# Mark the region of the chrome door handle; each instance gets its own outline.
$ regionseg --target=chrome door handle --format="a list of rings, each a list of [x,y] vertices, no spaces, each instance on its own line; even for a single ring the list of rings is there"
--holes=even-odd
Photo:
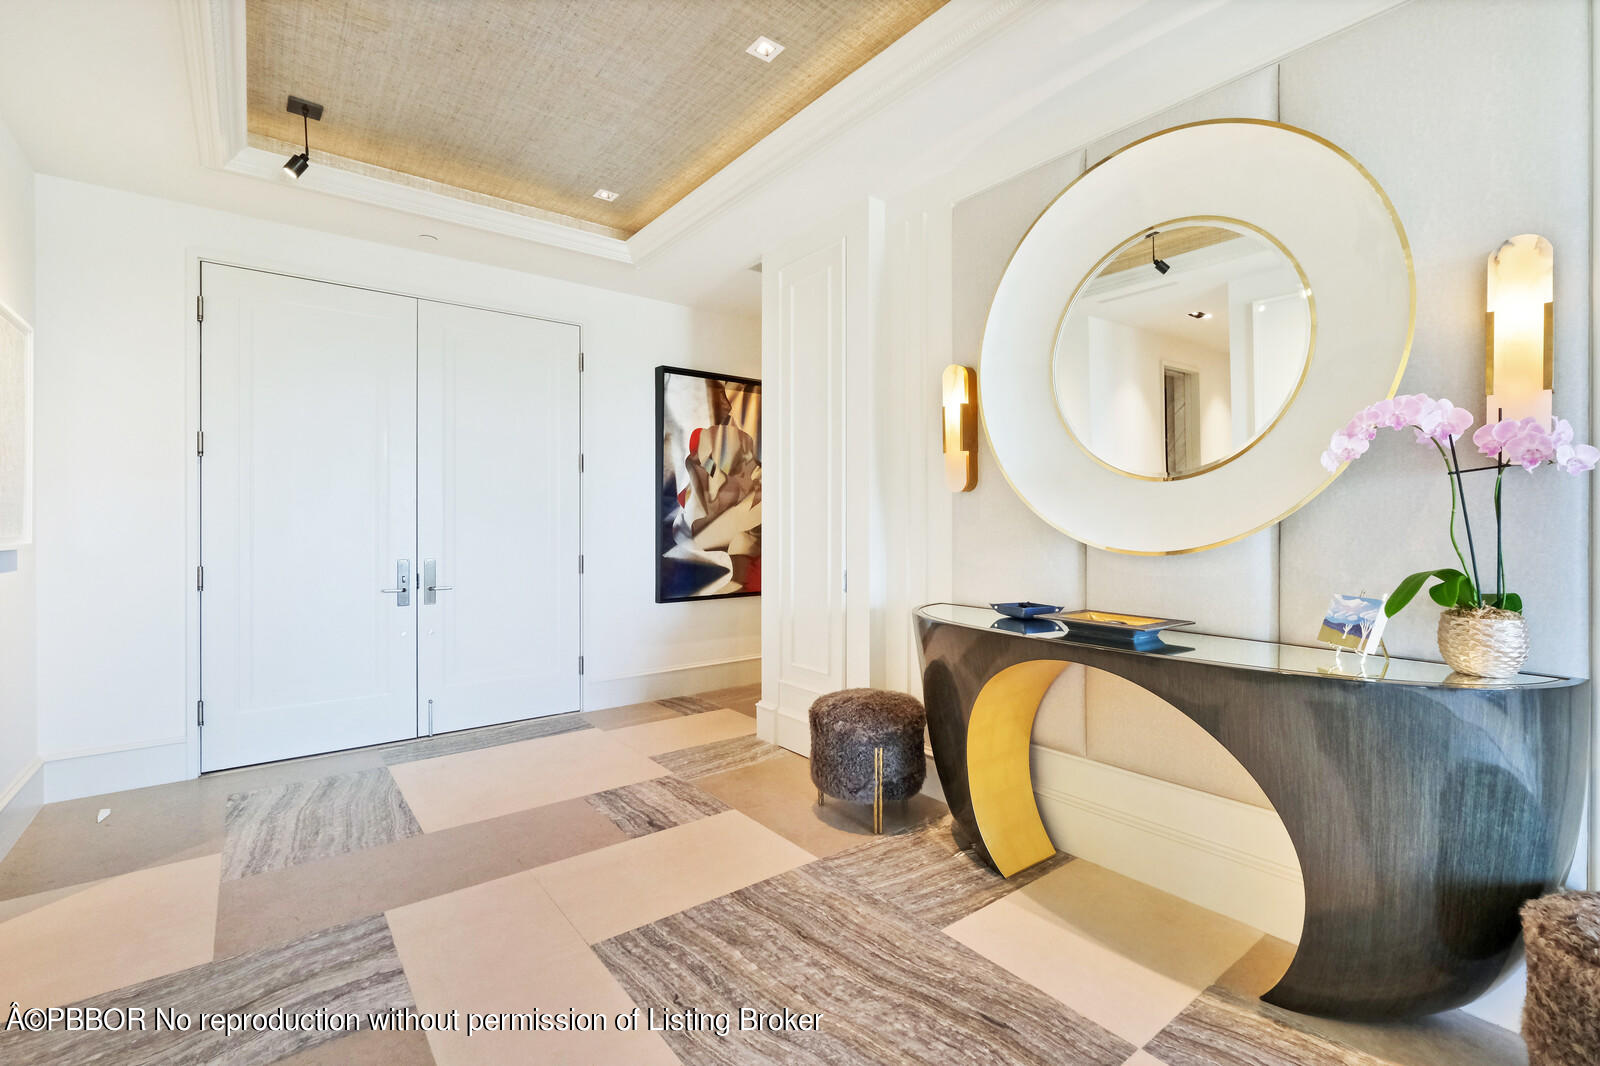
[[[435,559],[425,559],[423,563],[423,605],[431,605],[437,603],[435,592],[453,590],[453,586],[437,584],[437,565]]]
[[[396,606],[401,607],[410,606],[410,565],[409,560],[399,560],[396,564],[396,579],[398,587],[381,589],[381,593],[397,595]]]

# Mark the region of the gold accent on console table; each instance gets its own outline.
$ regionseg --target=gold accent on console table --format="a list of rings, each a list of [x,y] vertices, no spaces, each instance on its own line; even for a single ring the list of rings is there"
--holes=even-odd
[[[1029,756],[1033,722],[1045,693],[1069,664],[1060,661],[1030,661],[1007,668],[990,679],[976,698],[967,730],[967,766],[973,811],[983,843],[998,871],[1007,878],[1057,854],[1041,821],[1032,786]]]

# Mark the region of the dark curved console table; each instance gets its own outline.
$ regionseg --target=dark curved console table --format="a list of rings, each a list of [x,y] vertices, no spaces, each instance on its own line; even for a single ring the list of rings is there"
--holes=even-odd
[[[1025,635],[989,608],[938,604],[916,612],[930,732],[940,780],[955,820],[985,858],[1007,877],[1054,854],[1034,802],[1028,758],[1032,721],[1045,691],[1070,662],[1107,671],[1153,692],[1205,729],[1247,769],[1272,803],[1296,848],[1304,882],[1306,914],[1298,951],[1289,969],[1264,1000],[1292,1010],[1341,1017],[1398,1018],[1444,1010],[1473,1000],[1495,980],[1518,941],[1520,904],[1559,885],[1573,856],[1579,827],[1591,730],[1588,682],[1526,674],[1495,682],[1453,674],[1442,664],[1370,657],[1364,663],[1352,653],[1172,631],[1165,650],[1143,651],[1073,638],[1064,628]]]

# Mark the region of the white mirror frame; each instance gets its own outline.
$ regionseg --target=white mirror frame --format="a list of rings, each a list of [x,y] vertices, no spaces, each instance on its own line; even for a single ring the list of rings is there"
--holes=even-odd
[[[1405,367],[1414,333],[1415,283],[1409,244],[1392,204],[1372,176],[1347,153],[1315,134],[1275,122],[1232,118],[1179,126],[1137,141],[1084,172],[1045,209],[1017,247],[996,291],[986,324],[979,368],[979,400],[984,426],[999,467],[1014,491],[1048,524],[1090,546],[1130,554],[1163,555],[1200,551],[1234,542],[1280,521],[1332,483],[1318,460],[1331,434],[1362,407],[1395,392]],[[1200,475],[1177,480],[1151,480],[1125,474],[1096,461],[1072,437],[1058,408],[1052,377],[1056,330],[1066,302],[1105,254],[1135,231],[1158,220],[1214,215],[1244,220],[1280,240],[1304,272],[1317,305],[1313,351],[1301,387],[1275,423],[1253,446]]]

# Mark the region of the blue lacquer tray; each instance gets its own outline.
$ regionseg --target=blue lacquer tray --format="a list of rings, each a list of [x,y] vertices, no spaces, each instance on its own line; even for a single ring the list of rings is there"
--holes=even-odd
[[[1030,619],[1040,615],[1061,612],[1062,606],[1044,604],[1027,601],[1018,602],[991,603],[991,609],[1013,618]]]

